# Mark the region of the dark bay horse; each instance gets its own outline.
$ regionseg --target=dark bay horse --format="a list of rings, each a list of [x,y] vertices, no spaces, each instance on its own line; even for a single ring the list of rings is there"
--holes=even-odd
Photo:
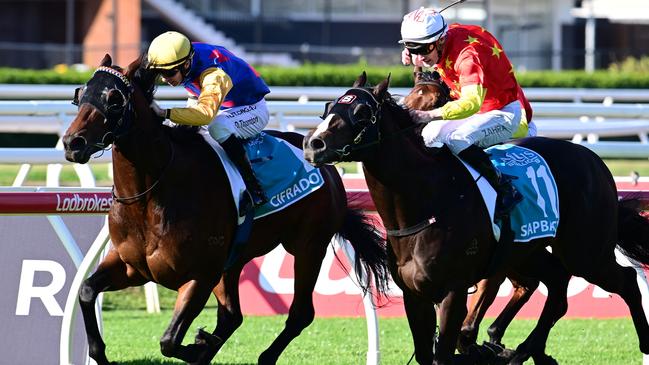
[[[305,138],[305,157],[316,166],[339,161],[361,161],[370,193],[386,228],[391,248],[388,252],[393,279],[403,291],[404,304],[415,348],[415,358],[421,364],[450,364],[456,360],[454,353],[461,327],[466,315],[467,289],[484,277],[496,245],[486,207],[470,174],[448,148],[430,149],[424,147],[420,134],[421,125],[414,124],[407,111],[396,103],[388,91],[389,77],[373,88],[365,88],[366,78],[364,72],[348,91],[327,108],[324,121]],[[564,141],[541,138],[527,138],[514,142],[542,155],[550,167],[558,186],[561,221],[555,238],[543,238],[513,247],[505,266],[521,275],[542,280],[548,288],[548,296],[537,325],[511,358],[510,364],[520,364],[532,356],[537,364],[557,363],[545,354],[545,343],[553,325],[567,310],[567,285],[571,275],[580,276],[608,291],[620,295],[630,309],[642,353],[649,353],[649,330],[634,269],[620,266],[615,259],[614,250],[617,244],[626,255],[645,264],[649,263],[649,223],[635,210],[619,202],[613,178],[601,159],[587,148]],[[437,317],[434,306],[439,303],[439,332],[435,340]],[[552,245],[552,256],[544,249]],[[535,254],[536,260],[525,260]]]
[[[481,280],[476,286],[476,292],[471,296],[467,315],[462,326],[458,343],[458,351],[465,353],[469,352],[476,343],[480,323],[484,317],[489,307],[494,301],[500,286],[507,275],[513,286],[513,293],[509,302],[487,330],[489,338],[488,342],[499,347],[504,348],[502,341],[507,327],[522,307],[530,298],[540,283],[538,279],[521,276],[515,271],[509,270],[506,274],[502,271],[496,272],[493,277]],[[431,110],[442,106],[452,100],[449,87],[442,81],[440,75],[436,72],[423,71],[421,67],[415,67],[414,74],[414,86],[410,93],[404,98],[403,103],[410,110]],[[531,260],[537,257],[532,255]]]
[[[125,71],[111,64],[111,59],[107,54],[98,69],[76,98],[80,111],[63,137],[66,159],[85,164],[93,153],[113,145],[114,201],[109,214],[109,225],[112,247],[93,275],[84,282],[79,298],[88,340],[90,356],[100,364],[108,364],[104,343],[98,330],[94,307],[99,292],[118,290],[152,281],[179,292],[172,319],[160,340],[161,354],[195,364],[208,364],[224,343],[243,321],[239,300],[238,284],[242,267],[253,258],[266,254],[281,243],[294,257],[295,293],[284,328],[275,340],[259,357],[259,363],[274,364],[287,345],[315,319],[312,294],[326,250],[332,237],[338,234],[348,239],[356,252],[357,273],[363,270],[372,278],[379,293],[386,292],[387,275],[385,242],[360,212],[349,208],[341,178],[333,167],[321,168],[325,184],[319,189],[284,210],[255,221],[249,240],[233,266],[224,272],[224,267],[237,225],[237,213],[224,169],[214,151],[194,129],[168,127],[156,118],[149,107],[153,94],[156,75],[146,69],[141,59],[135,61]],[[203,308],[212,292],[218,301],[217,324],[213,332],[199,331],[194,344],[182,345],[182,341],[191,323]],[[301,144],[301,135],[286,134],[282,136],[294,144]]]

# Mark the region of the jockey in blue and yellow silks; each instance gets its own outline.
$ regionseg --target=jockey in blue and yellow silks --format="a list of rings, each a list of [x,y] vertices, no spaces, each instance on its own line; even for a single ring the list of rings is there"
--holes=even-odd
[[[254,137],[260,133],[269,122],[269,114],[264,97],[270,90],[258,73],[247,63],[224,47],[200,43],[191,43],[187,37],[177,32],[166,32],[153,39],[148,51],[149,68],[159,72],[163,80],[172,86],[184,86],[190,95],[187,107],[166,109],[162,109],[154,102],[151,106],[156,114],[179,124],[206,126],[209,133],[224,149],[241,174],[255,206],[260,206],[267,202],[267,198],[253,171],[241,140]]]

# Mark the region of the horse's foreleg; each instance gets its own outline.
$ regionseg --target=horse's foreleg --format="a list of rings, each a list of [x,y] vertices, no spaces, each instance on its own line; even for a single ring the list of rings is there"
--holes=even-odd
[[[126,264],[122,261],[115,250],[111,250],[102,262],[98,267],[94,274],[84,281],[80,289],[79,298],[79,302],[84,322],[89,348],[89,356],[93,359],[100,365],[109,364],[105,351],[105,344],[99,331],[95,309],[96,298],[101,292],[109,290],[118,290],[133,286],[143,285],[147,280],[142,277],[134,270],[129,271]]]
[[[310,325],[314,319],[315,313],[313,303],[313,292],[327,247],[327,243],[319,244],[309,244],[311,245],[303,244],[295,254],[294,271],[295,280],[294,285],[294,296],[289,310],[288,317],[285,323],[285,327],[273,342],[258,358],[258,364],[275,364],[281,354],[295,337],[299,336],[303,329]],[[323,242],[329,242],[326,238]]]
[[[204,307],[214,286],[212,278],[203,280],[195,279],[188,282],[179,288],[172,319],[160,341],[161,352],[164,356],[177,358],[192,364],[198,360],[200,355],[209,345],[203,343],[201,344],[181,345],[183,339],[188,329],[192,322],[198,315]]]
[[[449,292],[441,303],[439,310],[439,331],[436,348],[434,364],[449,364],[453,363],[453,356],[462,324],[467,314],[466,304],[467,298],[466,288]]]
[[[198,364],[208,364],[215,356],[226,341],[243,322],[243,317],[241,311],[239,297],[239,279],[242,267],[234,267],[224,273],[218,285],[213,289],[213,293],[216,298],[218,303],[217,312],[217,325],[211,335],[201,330],[196,336],[196,344],[202,343],[207,345],[199,356],[196,362]]]
[[[432,364],[433,360],[433,354],[434,338],[436,327],[436,314],[434,305],[431,301],[413,294],[409,292],[407,288],[404,288],[403,293],[404,306],[413,340],[415,352],[415,358],[418,363],[424,365]]]
[[[468,313],[463,323],[457,345],[458,350],[462,353],[467,353],[470,346],[475,345],[478,334],[479,326],[487,310],[496,297],[500,285],[504,280],[504,274],[499,274],[490,278],[481,280],[477,285],[477,291],[472,295]]]
[[[487,333],[489,337],[489,342],[504,347],[502,339],[507,328],[516,315],[529,299],[539,285],[539,280],[525,277],[512,273],[511,272],[508,276],[512,282],[514,289],[512,296],[506,306],[488,329]]]

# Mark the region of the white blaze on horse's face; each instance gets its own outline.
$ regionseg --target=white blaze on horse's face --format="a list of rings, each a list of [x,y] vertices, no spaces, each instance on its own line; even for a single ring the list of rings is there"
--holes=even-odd
[[[329,122],[331,121],[334,116],[334,114],[329,114],[324,120],[324,121],[319,124],[316,129],[312,135],[312,138],[317,137],[319,137],[319,135],[327,130],[329,126]]]

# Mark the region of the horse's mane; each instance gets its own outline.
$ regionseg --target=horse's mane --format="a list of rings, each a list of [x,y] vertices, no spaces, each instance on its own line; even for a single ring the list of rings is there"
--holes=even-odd
[[[427,125],[424,123],[416,124],[410,114],[407,106],[399,103],[399,102],[402,97],[397,95],[391,95],[387,90],[384,96],[383,103],[384,107],[388,107],[393,118],[393,122],[397,125],[400,130],[411,129],[402,136],[410,138],[415,148],[423,153],[423,155],[429,158],[447,150],[446,146],[439,148],[430,148],[426,147],[421,136],[422,129]]]
[[[393,95],[392,96],[387,90],[383,99],[383,105],[389,107],[390,110],[399,129],[411,128],[416,136],[420,135],[421,129],[426,125],[414,125],[415,123],[411,116],[410,116],[408,108],[404,105],[399,103],[402,98],[401,96]]]
[[[147,102],[149,105],[153,100],[157,85],[158,73],[149,67],[147,55],[144,53],[130,64],[128,68],[127,75],[138,88],[142,91]],[[172,126],[162,124],[161,126],[167,135],[173,140],[179,143],[195,143],[199,140],[203,142],[203,138],[198,133],[199,128],[195,126],[182,125]]]

